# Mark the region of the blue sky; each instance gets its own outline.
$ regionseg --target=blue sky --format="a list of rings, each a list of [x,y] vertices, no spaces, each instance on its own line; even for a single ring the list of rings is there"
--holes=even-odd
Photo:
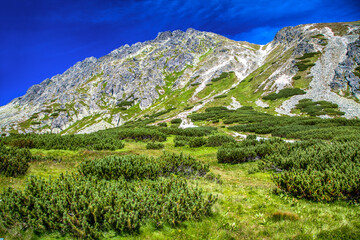
[[[96,0],[19,0],[9,1],[0,2],[0,55],[1,59],[0,68],[0,106],[9,102],[14,98],[24,95],[29,87],[55,75],[60,74],[77,62],[91,56],[100,57],[123,45],[154,39],[160,31],[181,29],[185,30],[190,27],[200,30],[214,32],[235,40],[240,40],[260,44],[265,44],[273,39],[276,32],[283,27],[316,22],[340,22],[360,20],[360,1],[334,0],[301,0],[277,0],[273,1],[255,0],[251,1],[229,0],[158,0],[154,1],[146,0],[122,0],[118,1]]]

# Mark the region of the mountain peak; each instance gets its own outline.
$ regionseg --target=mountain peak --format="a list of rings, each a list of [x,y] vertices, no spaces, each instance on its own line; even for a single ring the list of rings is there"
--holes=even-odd
[[[171,38],[179,38],[191,35],[200,33],[202,31],[195,30],[197,29],[189,28],[185,31],[185,32],[181,30],[167,31],[163,32],[159,32],[156,38],[155,37],[155,41],[160,41],[167,40]]]
[[[154,40],[122,46],[105,56],[98,59],[91,57],[77,63],[64,72],[31,87],[24,96],[16,99],[9,104],[0,108],[0,129],[2,133],[16,132],[65,133],[89,132],[104,128],[119,126],[125,122],[161,113],[163,118],[169,119],[177,117],[184,118],[192,111],[200,111],[207,106],[251,106],[264,112],[294,115],[293,111],[301,99],[310,99],[317,101],[325,101],[337,104],[346,117],[360,117],[360,106],[357,102],[360,92],[360,76],[359,25],[337,24],[311,24],[284,28],[277,33],[273,41],[265,46],[241,42],[231,41],[222,36],[189,28],[185,32],[180,30],[160,32]],[[267,95],[288,88],[300,89],[304,94],[273,102],[262,99]]]

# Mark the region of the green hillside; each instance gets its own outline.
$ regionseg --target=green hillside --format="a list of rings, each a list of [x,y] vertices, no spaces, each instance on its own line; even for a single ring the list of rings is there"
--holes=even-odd
[[[179,121],[151,125],[176,109],[169,109],[161,114],[151,115],[142,120],[132,121],[120,127],[83,135],[34,134],[20,135],[16,134],[1,138],[0,149],[1,155],[0,235],[9,239],[237,239],[357,239],[360,235],[359,189],[360,151],[358,144],[359,139],[360,121],[340,118],[322,119],[315,117],[298,117],[276,116],[254,110],[248,106],[233,111],[221,106],[207,108],[202,112],[194,113],[188,116],[199,128],[178,129]],[[243,140],[238,134],[248,137]]]

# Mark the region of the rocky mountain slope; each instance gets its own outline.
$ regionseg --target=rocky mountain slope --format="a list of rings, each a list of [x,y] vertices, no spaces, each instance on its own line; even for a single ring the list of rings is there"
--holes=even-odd
[[[185,32],[179,30],[159,33],[155,40],[123,46],[98,59],[91,57],[77,63],[62,74],[53,77],[31,87],[25,95],[0,108],[0,125],[1,133],[51,132],[56,133],[84,133],[118,126],[129,120],[159,116],[163,119],[182,118],[184,124],[188,121],[186,117],[190,112],[199,111],[210,106],[226,106],[235,109],[243,105],[252,106],[258,110],[274,114],[298,115],[302,113],[295,108],[301,99],[311,99],[315,101],[325,101],[337,104],[346,118],[360,117],[359,91],[360,87],[360,21],[352,23],[312,24],[284,28],[277,33],[273,41],[263,46],[244,42],[237,42],[216,34],[189,29]],[[285,88],[298,88],[304,90],[305,94],[292,96],[271,101],[262,98],[270,93],[277,92]]]

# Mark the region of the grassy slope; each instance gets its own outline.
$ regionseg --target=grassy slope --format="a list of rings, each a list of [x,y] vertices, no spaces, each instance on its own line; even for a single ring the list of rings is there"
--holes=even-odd
[[[199,64],[196,66],[187,65],[182,71],[170,73],[164,72],[165,80],[165,86],[157,87],[165,92],[148,108],[142,111],[137,104],[131,107],[127,110],[120,110],[116,108],[112,109],[112,113],[118,113],[127,114],[125,120],[136,118],[140,118],[146,115],[151,115],[162,110],[176,107],[176,110],[161,116],[160,119],[168,118],[182,112],[183,108],[189,105],[193,105],[197,102],[203,99],[216,94],[224,90],[230,89],[232,85],[236,80],[235,73],[230,73],[230,76],[217,82],[209,82],[212,83],[197,94],[197,101],[190,100],[197,86],[191,86],[190,82],[183,88],[175,90],[171,89],[173,85],[178,78],[184,74],[185,70],[189,68],[195,71],[201,64],[212,56],[214,49],[209,49],[206,53],[199,57]],[[275,113],[275,108],[280,105],[285,99],[270,102],[270,108],[265,110],[254,103],[264,93],[263,89],[259,87],[275,70],[288,60],[293,50],[291,49],[283,53],[283,47],[278,47],[271,52],[267,58],[263,66],[258,68],[245,79],[235,88],[230,91],[225,98],[215,99],[206,105],[206,107],[217,106],[224,106],[228,105],[232,102],[231,97],[235,97],[242,105],[249,105],[258,110],[271,113]],[[74,133],[85,127],[96,123],[100,118],[100,114],[95,117],[88,117],[78,121],[61,133]],[[253,45],[252,48],[257,49],[256,45]]]
[[[206,107],[221,106],[227,106],[232,102],[231,97],[233,97],[243,105],[247,106],[251,106],[260,111],[275,114],[275,108],[281,105],[286,99],[279,99],[275,101],[266,101],[270,105],[268,109],[264,109],[256,105],[256,100],[260,98],[263,93],[265,92],[264,88],[267,84],[264,84],[274,71],[277,69],[289,59],[292,53],[293,49],[290,49],[284,52],[283,53],[283,48],[279,46],[279,47],[273,50],[266,59],[264,64],[247,76],[237,87],[233,88],[228,92],[227,97],[219,99],[215,99],[210,103],[207,104]],[[227,88],[228,90],[231,86],[227,86],[222,88],[223,89]],[[212,86],[206,88],[211,89]]]
[[[289,239],[299,236],[311,238],[324,231],[337,229],[347,224],[347,231],[355,231],[359,224],[360,215],[359,206],[354,206],[343,202],[325,203],[315,203],[305,200],[298,200],[285,195],[277,195],[273,193],[274,185],[271,180],[271,174],[267,172],[260,172],[252,174],[248,172],[257,167],[255,162],[235,165],[221,164],[217,163],[216,156],[217,148],[207,147],[195,148],[183,147],[173,148],[173,137],[169,137],[165,144],[165,151],[190,154],[199,159],[210,164],[212,172],[221,176],[222,183],[201,179],[191,180],[191,184],[196,184],[208,191],[217,194],[219,199],[213,209],[214,215],[199,222],[186,222],[177,228],[165,227],[161,229],[154,229],[149,225],[142,228],[140,234],[135,236],[117,236],[113,233],[109,233],[105,239]],[[97,158],[111,154],[118,154],[139,153],[154,156],[160,156],[163,150],[146,150],[146,142],[126,142],[125,148],[114,152],[104,151],[94,151],[32,150],[33,155],[48,155],[62,157],[63,161],[59,163],[50,162],[32,163],[26,177],[16,179],[12,178],[0,177],[1,187],[11,186],[21,189],[27,176],[34,175],[45,177],[57,177],[60,173],[69,172],[85,158]],[[61,236],[56,233],[40,236],[27,232],[28,239],[72,239],[67,236]],[[273,219],[276,212],[284,215],[283,220]],[[18,239],[10,235],[5,239]],[[12,232],[15,237],[16,232]]]
[[[198,97],[201,99],[208,97],[209,95],[218,94],[223,91],[228,89],[233,85],[236,80],[236,76],[235,73],[231,72],[228,76],[217,81],[212,81],[201,91],[197,94],[197,98]]]

